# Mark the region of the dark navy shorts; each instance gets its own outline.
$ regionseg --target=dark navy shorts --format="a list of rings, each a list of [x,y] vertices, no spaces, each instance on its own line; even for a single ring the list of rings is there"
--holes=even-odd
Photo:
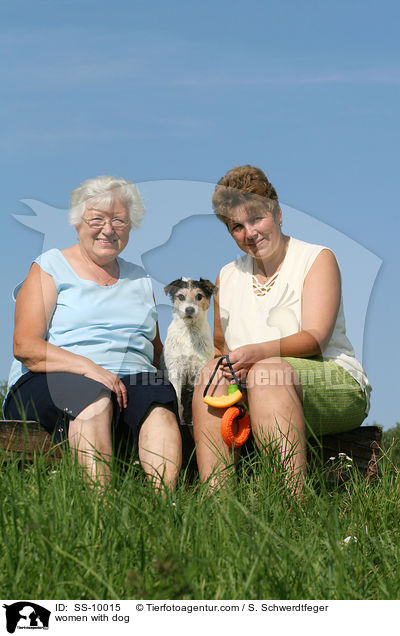
[[[36,420],[47,431],[54,435],[54,440],[60,442],[67,436],[69,420],[73,420],[82,410],[96,399],[103,390],[110,391],[102,384],[78,374],[64,372],[44,373],[36,373],[29,371],[20,378],[9,391],[4,406],[5,419]],[[137,451],[140,427],[151,406],[157,404],[163,405],[174,413],[179,424],[178,404],[174,388],[162,371],[154,373],[144,372],[122,377],[121,379],[127,390],[128,402],[127,407],[121,410],[113,392],[112,396],[114,411],[114,430],[118,433],[118,437],[125,433],[129,434]]]

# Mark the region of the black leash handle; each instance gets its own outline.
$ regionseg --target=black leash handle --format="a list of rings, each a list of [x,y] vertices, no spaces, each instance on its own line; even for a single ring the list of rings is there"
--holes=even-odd
[[[236,418],[234,418],[238,420],[243,418],[247,413],[246,409],[242,405],[238,404],[233,405],[237,408],[238,408],[239,412]]]
[[[230,370],[234,380],[238,388],[242,393],[243,391],[241,384],[234,371],[229,358],[229,355],[220,358],[217,363],[208,383],[203,393],[203,398],[205,397],[214,377],[215,377],[217,371],[219,367],[223,360],[226,360],[226,362]]]

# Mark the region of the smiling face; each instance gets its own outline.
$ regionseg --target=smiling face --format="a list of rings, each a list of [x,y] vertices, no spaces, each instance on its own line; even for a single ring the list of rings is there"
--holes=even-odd
[[[99,265],[104,265],[113,261],[126,246],[129,240],[130,222],[128,213],[118,197],[115,197],[110,207],[106,210],[99,204],[92,207],[86,206],[85,210],[82,216],[82,222],[77,226],[77,230],[80,243],[89,258],[95,263]],[[104,227],[93,227],[93,225],[99,224],[105,221]],[[116,226],[121,225],[121,221],[126,223],[121,228]],[[112,225],[113,220],[116,224]]]
[[[231,210],[229,218],[226,222],[227,227],[239,248],[244,252],[259,261],[267,261],[275,256],[277,251],[281,249],[282,241],[283,237],[280,226],[282,217],[279,205],[269,211],[262,206],[239,206]]]

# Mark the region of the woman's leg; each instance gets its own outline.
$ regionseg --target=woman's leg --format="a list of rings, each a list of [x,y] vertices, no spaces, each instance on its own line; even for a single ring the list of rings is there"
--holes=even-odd
[[[112,453],[111,428],[113,409],[109,391],[102,391],[95,400],[81,411],[69,424],[69,431],[68,436],[70,448],[76,455],[78,461],[85,470],[91,481],[95,482],[103,488],[110,478],[110,468]]]
[[[247,377],[247,395],[253,435],[260,450],[271,444],[277,448],[283,465],[288,472],[288,477],[295,491],[300,490],[306,467],[306,442],[305,425],[302,404],[302,389],[296,371],[285,361],[278,358],[270,358],[256,363],[250,370]]]
[[[218,489],[229,475],[228,466],[232,466],[233,461],[239,457],[239,450],[232,452],[224,442],[221,435],[221,418],[226,410],[207,406],[203,400],[203,392],[216,365],[216,361],[210,361],[202,371],[194,392],[192,412],[193,420],[193,432],[196,445],[196,454],[200,477],[203,482],[209,480],[212,487]],[[228,382],[222,376],[219,369],[209,390],[209,395],[219,396],[227,393]]]
[[[175,487],[182,459],[182,447],[181,436],[175,414],[164,406],[154,403],[142,423],[139,435],[139,458],[143,468],[157,491],[167,488],[171,490]]]

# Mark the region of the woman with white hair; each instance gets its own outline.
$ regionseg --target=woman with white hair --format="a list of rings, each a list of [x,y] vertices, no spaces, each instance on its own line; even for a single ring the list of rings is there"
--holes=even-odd
[[[9,419],[37,419],[43,428],[56,435],[67,425],[69,444],[91,479],[103,486],[110,477],[113,423],[118,431],[129,432],[133,439],[143,468],[157,489],[175,486],[181,462],[181,437],[178,423],[176,395],[173,388],[157,370],[162,347],[159,335],[151,282],[143,269],[118,257],[129,241],[130,230],[139,226],[144,214],[144,208],[137,190],[132,182],[108,176],[101,176],[84,182],[71,193],[70,222],[77,229],[78,243],[64,250],[52,249],[39,256],[32,265],[16,299],[14,340],[13,347],[14,355],[4,407],[5,416]]]

